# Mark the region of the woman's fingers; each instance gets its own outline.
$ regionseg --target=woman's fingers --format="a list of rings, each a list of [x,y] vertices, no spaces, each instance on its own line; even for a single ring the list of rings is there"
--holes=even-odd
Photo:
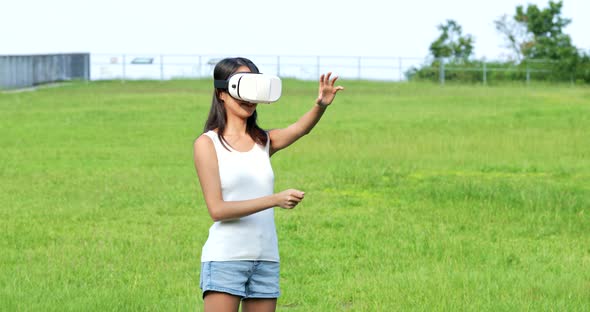
[[[305,193],[301,191],[293,189],[290,189],[285,191],[281,192],[281,195],[282,199],[281,199],[279,204],[278,205],[283,208],[293,208],[299,203],[303,200],[304,196]]]
[[[329,73],[324,73],[320,75],[320,80],[319,78],[320,84],[321,85],[333,85],[333,82],[338,78],[336,75],[333,81],[330,81],[330,80],[332,73],[333,72],[327,72]]]
[[[331,86],[335,86],[334,85],[336,81],[339,77],[337,76],[336,75],[330,83]]]
[[[339,76],[334,76],[333,78],[331,77],[333,73],[331,72],[326,73],[328,74],[321,74],[319,82],[321,88],[326,86],[330,86],[334,87],[335,83],[339,78]]]
[[[293,191],[290,195],[295,199],[301,200],[304,198],[304,194],[306,193],[299,191]]]

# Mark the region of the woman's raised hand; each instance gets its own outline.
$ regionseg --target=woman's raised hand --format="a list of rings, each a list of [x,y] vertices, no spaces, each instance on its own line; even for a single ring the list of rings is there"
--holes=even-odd
[[[276,194],[277,200],[277,206],[278,206],[282,208],[290,209],[294,208],[297,204],[303,200],[304,196],[305,193],[301,191],[293,189],[289,189],[287,190],[286,190]]]
[[[341,86],[333,86],[338,78],[337,76],[330,80],[332,73],[331,71],[326,74],[321,74],[319,82],[319,95],[315,103],[322,107],[326,107],[331,104],[335,97],[337,92],[345,88]]]

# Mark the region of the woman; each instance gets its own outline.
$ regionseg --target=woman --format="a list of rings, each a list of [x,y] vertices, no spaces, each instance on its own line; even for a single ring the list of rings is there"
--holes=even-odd
[[[293,188],[274,194],[274,176],[269,158],[278,151],[290,145],[309,132],[317,123],[342,87],[333,85],[337,79],[329,74],[320,76],[319,95],[313,107],[296,122],[284,129],[262,130],[257,124],[256,104],[248,103],[231,97],[227,90],[215,88],[212,104],[203,134],[197,138],[194,144],[194,161],[208,211],[214,222],[209,231],[209,237],[203,248],[201,260],[201,288],[203,292],[205,311],[237,311],[241,302],[243,311],[274,311],[279,293],[279,257],[273,207],[292,209],[304,199],[304,192]],[[214,80],[226,80],[233,74],[239,72],[259,73],[258,69],[250,60],[243,58],[228,58],[219,62],[214,69]]]

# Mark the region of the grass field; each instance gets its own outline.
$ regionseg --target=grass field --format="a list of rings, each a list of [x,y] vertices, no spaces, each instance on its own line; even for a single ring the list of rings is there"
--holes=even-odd
[[[345,88],[313,133],[273,157],[277,191],[292,187],[306,191],[306,200],[293,211],[276,209],[282,266],[279,311],[394,311],[398,310],[471,311],[581,311],[590,309],[590,88],[545,85],[489,87],[344,81]],[[79,83],[31,92],[0,94],[0,311],[197,311],[202,309],[199,286],[200,251],[212,222],[203,203],[192,160],[192,142],[201,132],[211,100],[211,81],[172,81],[168,82],[107,82]],[[285,127],[310,108],[317,93],[316,83],[285,80],[282,101],[270,106],[259,105],[259,123],[265,128]]]

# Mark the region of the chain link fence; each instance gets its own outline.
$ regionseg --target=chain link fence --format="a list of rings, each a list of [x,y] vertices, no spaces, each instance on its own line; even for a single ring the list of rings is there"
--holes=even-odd
[[[414,80],[438,81],[441,85],[448,81],[473,83],[474,82],[484,84],[502,82],[524,82],[528,84],[533,81],[583,83],[587,82],[590,72],[589,64],[582,63],[575,66],[563,62],[559,62],[548,60],[524,60],[518,63],[495,61],[479,61],[475,60],[465,61],[451,61],[443,59],[434,59],[429,61],[427,65],[414,68],[406,72],[406,76]]]
[[[263,73],[270,73],[285,78],[292,78],[304,80],[316,80],[321,73],[332,71],[343,79],[389,81],[425,80],[438,82],[442,84],[449,81],[491,83],[502,81],[519,81],[528,83],[537,80],[542,80],[557,70],[555,63],[535,60],[513,64],[505,62],[487,61],[471,61],[465,64],[451,63],[430,58],[408,57],[301,56],[287,56],[244,55],[255,63]],[[89,54],[68,54],[17,56],[0,56],[0,89],[23,88],[49,82],[77,79],[88,80],[135,80],[208,79],[212,77],[213,68],[218,61],[229,56],[225,55],[154,54]],[[578,78],[574,72],[567,79],[573,82]]]
[[[255,63],[263,73],[271,73],[284,78],[292,78],[306,80],[315,80],[322,73],[329,71],[334,72],[344,79],[390,81],[424,80],[437,81],[442,84],[449,81],[489,83],[504,81],[519,81],[528,83],[537,80],[543,80],[557,70],[555,62],[540,60],[531,60],[517,64],[501,61],[474,60],[464,64],[452,63],[442,60],[435,60],[431,58],[407,57],[301,56],[280,56],[244,55]],[[211,78],[214,66],[220,60],[229,56],[223,55],[183,55],[161,54],[91,54],[91,80],[121,80],[154,79],[161,80],[195,78]],[[574,73],[566,79],[574,81],[576,77]]]
[[[285,78],[292,78],[306,80],[315,80],[322,73],[329,71],[337,73],[341,78],[348,79],[368,80],[401,81],[406,79],[405,72],[425,61],[421,58],[399,57],[360,57],[338,56],[278,56],[244,55],[255,63],[263,73],[270,73]],[[229,56],[219,55],[173,55],[127,54],[91,54],[91,80],[114,80],[155,79],[162,80],[188,78],[211,78],[215,64],[220,60]]]
[[[0,89],[15,89],[32,87],[37,85],[54,82],[74,80],[86,80],[90,79],[90,54],[86,53],[78,54],[60,54],[38,55],[0,55]]]

